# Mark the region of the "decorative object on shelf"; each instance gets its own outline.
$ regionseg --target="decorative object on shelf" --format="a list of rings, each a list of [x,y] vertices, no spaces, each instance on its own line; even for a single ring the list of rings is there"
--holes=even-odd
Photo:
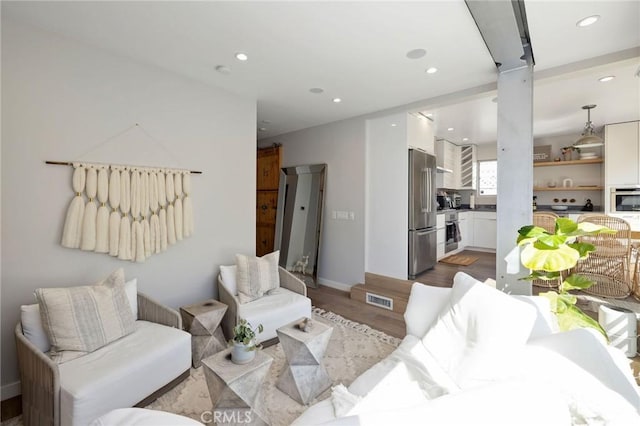
[[[595,103],[581,107],[587,111],[588,117],[583,132],[581,136],[573,145],[574,149],[588,148],[599,147],[604,145],[603,139],[598,136],[594,134],[594,130],[593,125],[590,118],[590,110],[596,107]]]
[[[564,161],[573,161],[572,157],[573,151],[578,151],[579,153],[579,148],[573,147],[575,146],[567,146],[569,147],[565,147],[561,148],[561,153],[563,162]]]
[[[568,206],[564,205],[552,205],[551,208],[552,210],[559,211],[564,211],[568,210]]]
[[[565,178],[563,181],[563,187],[566,188],[572,188],[573,186],[573,180],[569,178]]]
[[[533,162],[545,162],[551,160],[551,151],[552,145],[544,145],[540,146],[533,146]]]
[[[229,343],[232,345],[231,358],[232,362],[239,364],[245,364],[252,361],[255,356],[255,351],[262,347],[258,344],[255,336],[263,331],[263,325],[261,324],[254,329],[246,319],[240,319],[237,325],[233,329],[233,337]]]
[[[594,207],[591,201],[591,199],[587,199],[585,204],[582,209],[582,211],[593,211]]]
[[[577,238],[581,236],[617,232],[606,227],[587,222],[577,223],[567,218],[557,218],[555,232],[551,233],[540,227],[532,225],[524,226],[518,230],[517,244],[524,247],[521,253],[521,264],[533,272],[522,280],[560,280],[559,290],[540,293],[540,295],[549,299],[552,312],[557,316],[559,328],[563,331],[584,327],[596,329],[608,339],[605,331],[598,322],[586,314],[576,306],[577,298],[568,291],[573,290],[582,290],[592,286],[594,282],[579,275],[573,274],[563,279],[563,272],[569,271],[574,268],[580,259],[585,259],[595,250],[595,246],[582,242],[577,242]]]

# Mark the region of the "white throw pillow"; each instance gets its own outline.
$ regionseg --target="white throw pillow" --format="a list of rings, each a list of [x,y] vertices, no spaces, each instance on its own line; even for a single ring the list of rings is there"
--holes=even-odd
[[[42,324],[39,306],[38,304],[33,304],[29,305],[21,305],[21,324],[23,333],[25,337],[41,351],[44,353],[49,351],[51,344],[47,336],[47,334]]]
[[[21,324],[23,333],[28,340],[44,353],[50,351],[51,345],[42,323],[39,306],[36,302],[36,304],[24,305],[21,306]],[[134,319],[138,319],[137,298],[137,280],[135,278],[125,283],[125,291],[133,313]]]
[[[235,265],[226,266],[221,264],[220,268],[220,272],[222,283],[226,289],[231,295],[236,296],[238,295],[237,284],[236,280],[237,272],[237,266]]]
[[[404,314],[407,334],[421,338],[426,332],[435,322],[442,309],[450,299],[451,288],[431,286],[415,282],[412,286],[408,304]]]
[[[517,357],[517,353],[523,348],[532,330],[535,319],[535,309],[530,305],[492,288],[459,271],[455,276],[449,304],[444,308],[438,320],[427,332],[422,339],[423,344],[453,381],[462,389],[484,384],[509,376],[511,372],[509,367]]]
[[[57,363],[65,362],[97,349],[134,331],[135,321],[124,287],[124,271],[119,269],[97,285],[63,288],[41,288],[34,291],[39,304],[42,321],[51,345],[50,357]]]
[[[240,303],[246,303],[261,297],[269,291],[280,287],[278,266],[279,260],[279,250],[259,258],[238,254],[236,255],[237,271],[237,283],[238,295]]]

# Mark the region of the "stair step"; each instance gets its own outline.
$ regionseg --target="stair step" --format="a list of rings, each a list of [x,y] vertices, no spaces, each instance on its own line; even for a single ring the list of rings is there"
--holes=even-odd
[[[375,297],[379,297],[392,300],[392,311],[402,314],[406,311],[408,300],[413,282],[369,273],[365,273],[365,283],[351,287],[350,298],[363,303],[367,303],[367,293]],[[389,309],[373,304],[382,309]]]

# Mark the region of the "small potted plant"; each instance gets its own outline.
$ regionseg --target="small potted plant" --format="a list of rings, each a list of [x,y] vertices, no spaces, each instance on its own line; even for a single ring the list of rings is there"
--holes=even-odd
[[[569,218],[557,218],[555,228],[553,235],[544,229],[533,225],[525,226],[519,229],[517,243],[524,248],[521,253],[521,261],[524,266],[532,271],[530,275],[521,279],[528,280],[540,279],[547,280],[560,280],[558,291],[540,292],[540,296],[546,297],[550,302],[552,312],[556,315],[560,330],[565,331],[580,327],[594,328],[607,338],[607,334],[597,321],[586,314],[576,306],[577,299],[575,295],[570,294],[569,291],[589,288],[593,285],[592,281],[582,276],[575,274],[564,276],[577,264],[578,260],[586,258],[596,248],[591,244],[576,241],[578,237],[586,235],[596,235],[602,233],[616,234],[616,230],[587,222],[576,223]]]
[[[245,364],[252,361],[255,356],[255,351],[261,347],[256,340],[256,335],[263,331],[262,323],[255,328],[254,329],[246,319],[240,319],[237,325],[233,329],[234,336],[229,342],[232,347],[231,358],[233,363],[240,364]]]

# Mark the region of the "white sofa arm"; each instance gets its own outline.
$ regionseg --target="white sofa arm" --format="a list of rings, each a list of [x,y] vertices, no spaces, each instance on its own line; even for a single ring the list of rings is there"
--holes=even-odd
[[[418,338],[422,338],[431,325],[437,320],[438,316],[450,298],[451,288],[436,287],[423,284],[417,282],[413,284],[404,317],[406,325],[406,333]]]

